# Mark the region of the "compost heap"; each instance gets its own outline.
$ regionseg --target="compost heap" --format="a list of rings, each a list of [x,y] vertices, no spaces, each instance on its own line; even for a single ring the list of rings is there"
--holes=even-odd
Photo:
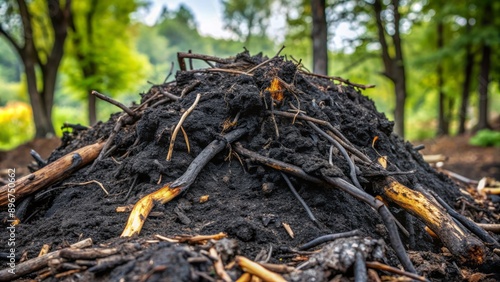
[[[216,248],[231,280],[235,280],[242,275],[244,268],[232,265],[237,254],[253,260],[291,266],[282,276],[288,281],[328,281],[333,278],[353,279],[356,274],[354,253],[361,252],[364,260],[375,261],[402,268],[384,222],[373,207],[333,185],[315,183],[315,179],[340,179],[355,188],[356,181],[370,197],[380,194],[380,183],[389,177],[409,187],[423,187],[434,192],[453,207],[458,197],[464,197],[458,186],[445,176],[434,171],[412,145],[393,134],[393,123],[375,109],[374,103],[358,91],[365,86],[313,75],[302,70],[298,64],[279,56],[268,59],[260,55],[252,56],[245,52],[229,59],[200,58],[218,63],[207,69],[178,71],[174,81],[154,86],[141,97],[141,104],[132,106],[134,117],[124,112],[113,114],[108,121],[87,129],[77,128],[64,134],[63,143],[50,157],[49,164],[79,148],[111,138],[101,158],[71,174],[66,179],[37,192],[23,221],[16,228],[17,253],[26,260],[36,257],[45,243],[55,250],[89,237],[97,247],[115,248],[114,257],[106,264],[93,257],[86,260],[70,259],[70,255],[26,277],[81,280],[124,281],[212,281],[217,278],[209,248]],[[400,234],[404,246],[418,274],[434,279],[456,280],[475,273],[482,278],[499,279],[490,275],[498,265],[498,258],[487,247],[481,246],[486,253],[479,263],[450,254],[440,241],[426,233],[423,222],[391,202],[386,202],[395,218],[409,231],[409,236]],[[128,220],[131,207],[145,196],[178,179],[187,171],[190,164],[210,144],[222,144],[223,149],[212,157],[197,175],[187,175],[194,182],[177,197],[165,204],[155,203],[138,236],[120,237]],[[220,241],[212,240],[201,245],[160,241],[156,235],[173,238],[179,235],[206,235],[224,232],[228,238]],[[310,249],[301,246],[321,235],[353,231],[358,236],[335,240],[319,253],[302,252],[322,249],[325,243]],[[313,179],[308,181],[274,164],[268,164],[248,152],[294,166]],[[166,160],[174,130],[189,107],[193,108],[178,130],[170,160]],[[287,179],[311,210],[310,216],[290,189]],[[498,205],[494,211],[485,209],[482,219],[489,223],[498,211]],[[338,144],[347,147],[348,161]],[[330,140],[314,127],[329,133]],[[378,270],[378,275],[397,275]],[[2,231],[2,242],[9,235]],[[377,275],[371,269],[369,279]],[[116,212],[123,207],[127,212]],[[354,178],[351,164],[355,165]],[[109,196],[97,183],[101,183]]]

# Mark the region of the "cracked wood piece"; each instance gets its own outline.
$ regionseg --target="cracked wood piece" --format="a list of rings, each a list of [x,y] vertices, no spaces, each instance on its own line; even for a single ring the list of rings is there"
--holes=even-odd
[[[9,202],[9,195],[14,195],[16,201],[49,186],[70,176],[72,173],[94,160],[99,154],[104,145],[104,142],[99,142],[84,147],[74,151],[47,165],[37,171],[23,177],[14,182],[14,187],[10,186],[8,184],[0,187],[0,207],[7,205]],[[10,192],[11,188],[15,188],[13,193]]]
[[[431,201],[421,193],[405,186],[392,177],[388,177],[378,182],[374,182],[379,189],[382,196],[419,218],[437,235],[450,252],[464,261],[481,264],[485,261],[485,251],[484,244],[469,232],[460,227],[446,211],[445,209]]]

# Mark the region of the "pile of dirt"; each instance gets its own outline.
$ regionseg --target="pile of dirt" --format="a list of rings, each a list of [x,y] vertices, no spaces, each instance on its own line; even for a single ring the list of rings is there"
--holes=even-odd
[[[48,162],[53,162],[77,149],[113,137],[104,157],[68,176],[65,180],[36,193],[25,218],[16,228],[17,255],[30,259],[36,256],[44,244],[49,244],[53,250],[88,237],[101,246],[120,248],[128,244],[133,246],[120,251],[123,259],[102,269],[91,271],[85,267],[63,278],[83,281],[89,279],[136,281],[209,281],[216,278],[211,260],[206,260],[207,246],[189,246],[184,244],[154,243],[155,235],[167,236],[226,233],[232,241],[210,242],[222,253],[232,253],[223,259],[227,264],[238,254],[254,259],[295,266],[309,254],[295,251],[302,244],[326,234],[359,230],[355,245],[369,246],[364,259],[377,260],[397,267],[401,265],[383,221],[370,205],[339,189],[304,180],[292,173],[287,176],[317,220],[312,220],[299,201],[290,190],[283,175],[284,169],[277,169],[243,153],[239,148],[298,167],[312,179],[339,179],[354,187],[357,180],[367,195],[375,196],[380,193],[379,180],[390,177],[409,187],[422,186],[436,193],[453,207],[457,198],[464,196],[459,187],[444,175],[435,172],[412,146],[393,133],[393,123],[375,109],[374,103],[359,92],[363,86],[346,83],[336,84],[330,79],[308,74],[300,70],[295,63],[278,56],[268,59],[259,55],[251,57],[246,51],[231,59],[219,60],[217,66],[211,69],[178,71],[174,81],[154,86],[141,97],[141,104],[131,107],[137,114],[133,117],[123,112],[114,114],[107,122],[98,124],[90,129],[66,133],[59,148],[52,153]],[[390,211],[410,232],[410,237],[400,236],[418,273],[432,279],[458,280],[464,276],[464,271],[493,273],[498,256],[488,253],[485,263],[475,267],[445,253],[441,257],[443,245],[424,231],[425,225],[394,204],[389,204]],[[116,212],[117,208],[133,205],[145,196],[174,181],[183,175],[195,159],[209,144],[223,144],[225,148],[205,165],[188,190],[166,204],[156,204],[138,236],[120,238],[130,213]],[[288,280],[301,281],[316,277],[317,281],[328,281],[336,276],[353,277],[353,266],[336,268],[316,257],[317,265],[302,266],[303,270],[284,275]],[[304,115],[317,120],[312,124],[341,134],[338,142],[351,148],[348,161],[344,153],[310,124]],[[182,116],[195,102],[199,95],[199,102],[183,122],[175,142],[171,160],[166,160],[173,132]],[[494,222],[499,210],[497,205],[483,213],[485,223]],[[243,273],[238,267],[228,271],[233,280]],[[387,161],[387,170],[377,163],[382,155]],[[227,142],[228,136],[237,132],[236,142]],[[104,192],[94,180],[102,184],[110,195]],[[2,232],[0,236],[5,243],[8,233]],[[334,125],[328,128],[317,119]],[[368,156],[369,162],[361,160],[360,155]],[[293,235],[285,229],[286,224],[292,229]],[[353,180],[352,163],[356,166]]]

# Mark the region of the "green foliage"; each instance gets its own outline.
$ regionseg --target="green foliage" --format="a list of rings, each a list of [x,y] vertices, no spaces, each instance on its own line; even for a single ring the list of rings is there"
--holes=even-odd
[[[122,92],[137,91],[137,85],[141,83],[150,67],[147,57],[137,51],[133,37],[138,28],[133,26],[130,20],[130,14],[138,8],[139,4],[134,0],[116,1],[79,1],[74,3],[74,30],[71,34],[71,39],[68,43],[66,55],[62,70],[67,77],[64,86],[68,87],[76,94],[79,99],[84,99],[91,89],[96,89],[112,96]]]
[[[257,35],[264,36],[266,31],[266,26],[268,26],[271,13],[271,6],[274,1],[264,0],[222,0],[223,10],[223,18],[225,25],[225,27],[232,31],[238,38],[246,43],[249,43],[250,39],[253,35]]]
[[[487,147],[493,146],[498,147],[500,147],[500,131],[496,131],[487,129],[484,129],[479,131],[469,139],[469,144],[476,146]]]
[[[12,47],[8,45],[6,41],[0,39],[0,80],[7,82],[17,82],[20,80],[21,72],[21,68],[18,62],[17,55],[13,52]],[[4,97],[1,94],[0,97]],[[2,101],[2,98],[0,98],[0,101]],[[2,91],[1,87],[0,91]]]

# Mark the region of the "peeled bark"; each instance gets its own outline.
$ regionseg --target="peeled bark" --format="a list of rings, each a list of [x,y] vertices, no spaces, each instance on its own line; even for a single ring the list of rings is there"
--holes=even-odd
[[[60,181],[71,175],[71,173],[84,166],[95,159],[99,154],[105,142],[100,142],[98,143],[92,144],[70,153],[51,163],[35,172],[25,176],[10,184],[0,187],[0,207],[8,204],[10,199],[14,198],[17,201],[58,181]]]
[[[421,193],[404,186],[393,178],[387,177],[386,179],[375,183],[379,190],[382,196],[401,207],[423,221],[440,239],[450,252],[464,261],[480,264],[484,262],[485,258],[485,251],[483,243],[469,232],[457,224],[444,208]]]

